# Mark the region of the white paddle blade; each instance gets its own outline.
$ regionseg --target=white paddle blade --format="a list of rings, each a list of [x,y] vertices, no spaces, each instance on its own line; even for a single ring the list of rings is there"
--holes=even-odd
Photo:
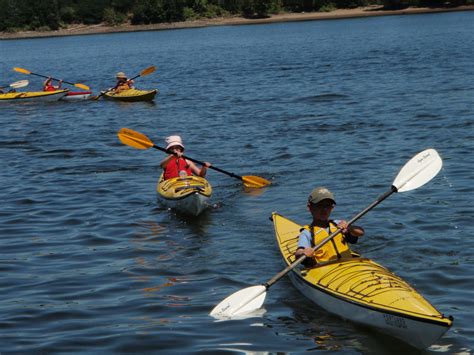
[[[234,316],[238,316],[249,313],[259,309],[262,306],[266,296],[266,287],[259,285],[246,288],[232,294],[218,304],[210,313],[210,315],[216,318],[230,318]]]
[[[403,192],[415,189],[425,184],[438,174],[442,167],[442,160],[436,150],[432,149],[428,149],[419,153],[406,163],[395,179],[393,186],[396,187],[398,192]]]
[[[19,80],[21,81],[17,81],[10,84],[9,86],[13,88],[20,88],[25,87],[29,85],[29,81],[27,80]]]

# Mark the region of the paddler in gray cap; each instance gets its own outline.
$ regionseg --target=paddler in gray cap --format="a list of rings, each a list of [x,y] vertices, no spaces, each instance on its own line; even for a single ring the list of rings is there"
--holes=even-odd
[[[313,266],[319,263],[326,262],[343,258],[352,258],[352,253],[347,243],[353,244],[357,242],[359,237],[364,236],[364,231],[361,227],[350,225],[344,220],[331,220],[330,215],[336,204],[335,198],[332,192],[325,187],[317,187],[311,193],[308,198],[307,206],[313,218],[311,224],[303,227],[299,236],[298,245],[295,255],[296,259],[300,257],[304,254],[307,258],[304,263],[305,266]],[[338,229],[342,229],[335,237],[320,248],[315,251],[311,248],[318,244]]]

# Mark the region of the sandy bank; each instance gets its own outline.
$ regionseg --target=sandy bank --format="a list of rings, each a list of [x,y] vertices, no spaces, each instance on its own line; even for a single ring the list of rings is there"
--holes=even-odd
[[[62,36],[102,34],[109,33],[179,29],[226,25],[244,25],[299,21],[325,20],[351,18],[376,16],[403,15],[458,11],[470,11],[474,10],[474,6],[464,6],[449,8],[409,8],[401,10],[383,10],[381,6],[375,5],[373,6],[351,9],[340,9],[329,12],[295,13],[278,14],[264,19],[248,19],[240,17],[232,17],[196,20],[192,21],[159,24],[141,25],[135,25],[126,24],[113,27],[102,24],[86,26],[87,25],[76,25],[55,31],[40,32],[32,31],[28,31],[13,33],[0,32],[0,39],[19,39]]]

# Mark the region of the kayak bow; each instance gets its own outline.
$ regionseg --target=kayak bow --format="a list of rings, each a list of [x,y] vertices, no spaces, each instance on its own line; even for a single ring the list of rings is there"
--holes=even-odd
[[[157,187],[158,194],[164,201],[167,206],[176,210],[184,214],[197,216],[205,210],[209,206],[208,202],[212,193],[212,188],[208,181],[204,178],[196,176],[189,176],[182,178],[178,177],[166,180],[164,180],[162,175],[159,180]]]

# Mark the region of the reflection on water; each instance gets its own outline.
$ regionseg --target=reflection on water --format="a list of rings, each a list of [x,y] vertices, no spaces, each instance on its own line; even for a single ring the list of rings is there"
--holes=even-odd
[[[167,281],[160,285],[156,286],[148,287],[143,289],[144,292],[147,293],[157,292],[161,290],[162,288],[167,287],[173,286],[174,284],[178,283],[178,279],[177,278],[169,277],[167,280]]]
[[[265,193],[268,188],[254,188],[244,187],[244,192],[249,196],[254,197],[258,197]]]
[[[435,344],[428,348],[428,350],[433,351],[437,353],[446,353],[454,355],[472,355],[474,350],[466,348],[461,348],[456,351],[453,351],[453,347],[452,344],[442,345]]]
[[[136,238],[151,239],[166,235],[166,234],[168,230],[166,226],[158,224],[156,221],[152,220],[144,221],[146,220],[142,220],[138,222],[138,226],[141,227],[143,232],[135,235]],[[147,231],[147,233],[144,232]]]

